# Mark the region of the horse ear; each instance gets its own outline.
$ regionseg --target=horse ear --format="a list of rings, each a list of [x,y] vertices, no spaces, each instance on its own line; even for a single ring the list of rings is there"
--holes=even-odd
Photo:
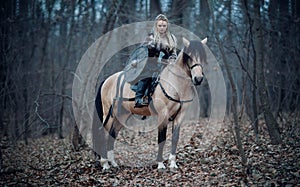
[[[190,41],[189,41],[184,37],[182,38],[184,46],[187,47],[190,45]]]
[[[201,44],[206,44],[207,42],[207,37],[201,41],[203,43]]]

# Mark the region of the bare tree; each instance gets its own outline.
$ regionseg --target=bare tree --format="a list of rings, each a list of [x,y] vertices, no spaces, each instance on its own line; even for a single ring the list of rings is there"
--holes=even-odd
[[[187,1],[173,0],[171,6],[170,17],[171,17],[174,24],[183,25],[184,21],[183,20],[185,10],[189,9],[188,8],[188,6],[189,2]]]
[[[74,125],[75,121],[72,117],[71,102],[72,75],[81,57],[91,43],[101,35],[125,23],[152,19],[164,10],[171,22],[190,30],[201,37],[209,35],[218,29],[219,43],[218,47],[212,42],[210,47],[217,57],[226,59],[231,77],[226,83],[230,88],[228,94],[228,102],[233,102],[232,107],[236,105],[244,107],[251,116],[255,134],[258,134],[258,113],[263,114],[273,143],[280,143],[280,133],[277,121],[299,110],[300,88],[299,44],[300,38],[299,34],[300,4],[297,0],[282,1],[274,0],[253,2],[245,0],[241,2],[236,0],[223,1],[212,1],[221,6],[217,9],[210,10],[208,4],[213,2],[208,0],[182,1],[177,0],[167,1],[151,0],[145,1],[105,0],[101,1],[91,0],[77,0],[67,1],[61,0],[45,1],[33,0],[29,3],[25,1],[12,0],[1,3],[0,7],[0,81],[1,85],[0,96],[0,130],[12,140],[29,140],[29,138],[48,134],[62,136],[62,132],[65,128],[71,132],[76,132],[73,137],[79,137]],[[121,54],[115,55],[118,60],[128,54],[131,50],[123,50]],[[68,117],[69,126],[62,129],[62,122]],[[217,27],[212,28],[211,16],[213,16]],[[209,102],[205,102],[205,108],[209,108]],[[204,93],[205,97],[209,98],[209,93]],[[111,69],[106,75],[117,69]]]
[[[256,137],[256,141],[260,140],[258,138],[259,133],[258,128],[258,120],[257,101],[257,87],[256,83],[257,75],[256,69],[257,70],[256,66],[257,66],[255,48],[253,40],[253,32],[252,34],[253,28],[252,30],[253,25],[251,24],[249,24],[249,42],[251,47],[248,47],[248,55],[247,60],[250,61],[249,56],[250,52],[250,48],[254,50],[253,56],[252,81],[251,79],[252,85],[252,108],[251,106],[253,114],[252,117],[252,124],[254,132]],[[248,5],[248,1],[246,0],[244,0],[243,3],[243,11],[245,14],[247,18],[247,20],[245,20],[245,23],[251,23],[251,17],[249,11]],[[251,76],[250,74],[249,78]]]
[[[254,23],[253,24],[253,29],[252,31],[254,35],[254,43],[256,56],[257,68],[257,82],[261,105],[262,111],[263,114],[268,128],[270,137],[273,144],[277,144],[281,143],[281,139],[278,124],[272,114],[270,107],[269,100],[266,87],[264,72],[264,53],[263,42],[264,44],[263,35],[263,29],[261,23],[260,6],[260,2],[258,1],[253,1],[253,8],[254,6],[253,14],[254,12],[253,19]]]
[[[157,14],[162,13],[160,1],[158,0],[150,0],[150,16],[149,14],[150,18],[154,19],[152,18],[155,17]]]
[[[233,124],[235,132],[237,146],[241,157],[242,158],[242,162],[245,166],[247,162],[247,160],[246,155],[245,155],[240,134],[240,127],[238,118],[237,101],[237,89],[230,70],[228,61],[224,48],[220,39],[219,33],[217,27],[214,15],[212,13],[212,20],[215,31],[215,37],[217,41],[218,46],[220,50],[221,54],[225,67],[228,78],[229,79],[232,93],[232,102],[231,104],[232,108],[233,120]],[[212,2],[209,1],[209,7],[211,12],[213,12],[213,6]]]
[[[119,0],[114,0],[110,2],[110,5],[108,14],[106,18],[105,26],[104,26],[102,34],[104,34],[109,31],[113,29],[117,19],[118,15],[118,14],[123,7],[124,7],[125,1],[126,0],[117,1]]]

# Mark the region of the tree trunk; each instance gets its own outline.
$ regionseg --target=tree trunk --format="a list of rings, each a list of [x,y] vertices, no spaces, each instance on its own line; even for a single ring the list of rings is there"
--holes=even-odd
[[[210,14],[211,14],[209,9],[207,8],[208,6],[208,1],[210,0],[201,0],[200,3],[200,17],[199,15],[200,22],[196,22],[196,23],[198,27],[197,28],[200,28],[200,34],[205,34],[210,32],[208,32],[209,30],[209,18],[211,17]],[[199,29],[195,29],[197,30]]]
[[[65,60],[63,68],[62,77],[62,86],[61,95],[63,96],[67,93],[67,89],[68,77],[66,69],[70,67],[70,57],[71,49],[75,27],[75,12],[76,6],[75,2],[72,1],[70,9],[70,14],[71,20],[69,34],[67,37],[67,41],[65,50],[66,54]],[[58,128],[58,137],[62,139],[63,137],[63,131],[62,129],[63,121],[65,113],[66,98],[64,97],[62,97],[62,101],[60,109],[59,121]],[[80,10],[79,12],[79,16],[81,14]]]
[[[153,19],[160,13],[162,13],[160,2],[159,0],[150,0],[150,18]]]
[[[257,68],[257,82],[259,93],[261,103],[261,107],[269,133],[271,140],[272,144],[277,144],[281,143],[281,139],[278,125],[274,117],[271,112],[265,81],[264,70],[264,58],[263,43],[264,43],[263,39],[262,28],[260,18],[260,6],[259,1],[253,1],[254,13],[253,17],[254,17],[253,33],[254,35],[254,43],[256,56]]]
[[[188,2],[186,1],[177,0],[173,0],[172,3],[171,12],[171,16],[173,21],[171,21],[175,24],[182,25],[183,23],[183,19],[181,19],[185,16],[183,16],[184,12],[184,9],[189,7],[187,7]]]
[[[122,10],[123,6],[124,8],[125,0],[117,1],[119,0],[114,0],[109,3],[111,3],[110,6],[108,16],[107,15],[105,25],[103,29],[102,34],[104,34],[112,30],[113,29],[117,19],[118,13]]]
[[[239,152],[242,160],[242,164],[246,166],[247,160],[242,144],[240,133],[240,128],[238,119],[237,106],[237,93],[236,86],[234,81],[230,70],[228,61],[227,56],[226,56],[224,47],[221,43],[216,23],[215,22],[215,18],[213,13],[212,16],[213,25],[215,32],[215,36],[220,50],[225,67],[230,83],[232,92],[232,109],[234,124],[233,122],[236,137],[236,141]],[[209,7],[211,12],[213,12],[212,4],[209,0]]]
[[[2,147],[0,145],[0,171],[2,171],[3,160],[2,157]]]
[[[256,84],[257,74],[256,68],[257,64],[256,59],[256,55],[255,50],[254,51],[253,63],[252,82],[253,83],[252,90],[252,110],[253,112],[252,121],[255,137],[256,135],[256,139],[257,143],[259,139],[258,136],[259,132],[258,127],[258,120],[257,101],[257,88]],[[244,0],[244,7],[245,11],[244,11],[248,20],[248,22],[250,26],[250,41],[251,47],[249,48],[255,49],[254,45],[253,40],[252,26],[251,21],[251,17],[249,13],[248,2],[247,0]],[[249,57],[246,58],[249,60]],[[245,22],[246,24],[246,21]]]
[[[73,127],[72,138],[72,144],[73,148],[75,151],[79,151],[80,145],[80,136],[78,127],[75,123]]]

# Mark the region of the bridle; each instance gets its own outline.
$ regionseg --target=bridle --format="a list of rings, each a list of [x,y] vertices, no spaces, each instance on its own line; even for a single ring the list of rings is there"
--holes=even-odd
[[[187,64],[188,68],[191,70],[196,67],[199,66],[202,68],[203,68],[202,64],[198,63],[195,63],[197,64],[192,64],[194,65],[190,66]]]
[[[203,70],[203,67],[201,63],[196,63],[190,66],[187,62],[186,64],[190,71],[192,71],[192,69],[198,66],[200,66]],[[192,59],[189,55],[187,60],[191,60],[189,59],[193,60]]]
[[[186,64],[190,71],[194,68],[198,66],[200,66],[203,70],[203,67],[201,63],[197,63],[190,66],[188,62],[191,60],[193,61],[193,58],[189,56],[186,52],[185,53],[183,48],[183,52],[182,50],[184,56],[183,57],[184,59],[182,60],[186,61]]]
[[[172,115],[170,116],[168,120],[170,121],[174,121],[174,120],[179,113],[182,107],[183,103],[187,103],[192,102],[195,96],[195,95],[190,99],[184,100],[176,99],[171,96],[168,94],[163,86],[160,81],[158,81],[158,85],[159,85],[162,91],[166,98],[174,102],[179,103],[179,107],[176,112]],[[193,64],[191,67],[187,62],[186,65],[189,69],[189,71],[192,71],[192,69],[198,66],[200,66],[202,69],[202,64],[200,63]],[[170,72],[176,75],[176,74],[169,69]],[[187,57],[191,59],[189,56]],[[195,94],[194,91],[193,93]],[[189,60],[188,58],[187,60]]]

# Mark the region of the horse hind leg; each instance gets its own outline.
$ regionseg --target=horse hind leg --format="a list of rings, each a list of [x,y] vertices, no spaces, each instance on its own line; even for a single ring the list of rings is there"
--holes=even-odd
[[[107,153],[108,162],[109,161],[113,167],[118,167],[118,165],[116,161],[115,160],[114,151],[114,147],[115,141],[122,127],[122,125],[116,120],[115,120],[112,125],[109,131],[108,141],[107,148],[108,152]]]
[[[118,165],[116,161],[115,162],[114,151],[114,147],[115,139],[117,136],[118,132],[114,126],[111,126],[111,127],[108,133],[106,131],[105,133],[105,144],[102,152],[100,162],[103,170],[109,170],[110,168],[110,164],[114,167],[118,167]],[[105,131],[107,130],[103,130]]]
[[[107,141],[108,135],[107,131],[104,126],[101,126],[99,129],[99,125],[97,125],[102,123],[100,122],[98,117],[93,118],[96,120],[93,124],[92,128],[93,148],[96,160],[100,159],[100,163],[104,171],[110,168],[107,157]]]
[[[105,150],[105,155],[101,155],[100,163],[102,167],[102,170],[109,170],[110,168],[110,166],[108,162],[107,154],[108,154],[107,150]]]
[[[111,154],[107,151],[109,150],[108,148],[111,143],[111,139],[109,134],[108,129],[112,128],[113,120],[113,118],[109,118],[103,126],[99,131],[100,131],[100,135],[101,139],[99,142],[101,149],[100,154],[101,158],[100,161],[102,168],[102,170],[109,170],[110,168],[108,155]]]

